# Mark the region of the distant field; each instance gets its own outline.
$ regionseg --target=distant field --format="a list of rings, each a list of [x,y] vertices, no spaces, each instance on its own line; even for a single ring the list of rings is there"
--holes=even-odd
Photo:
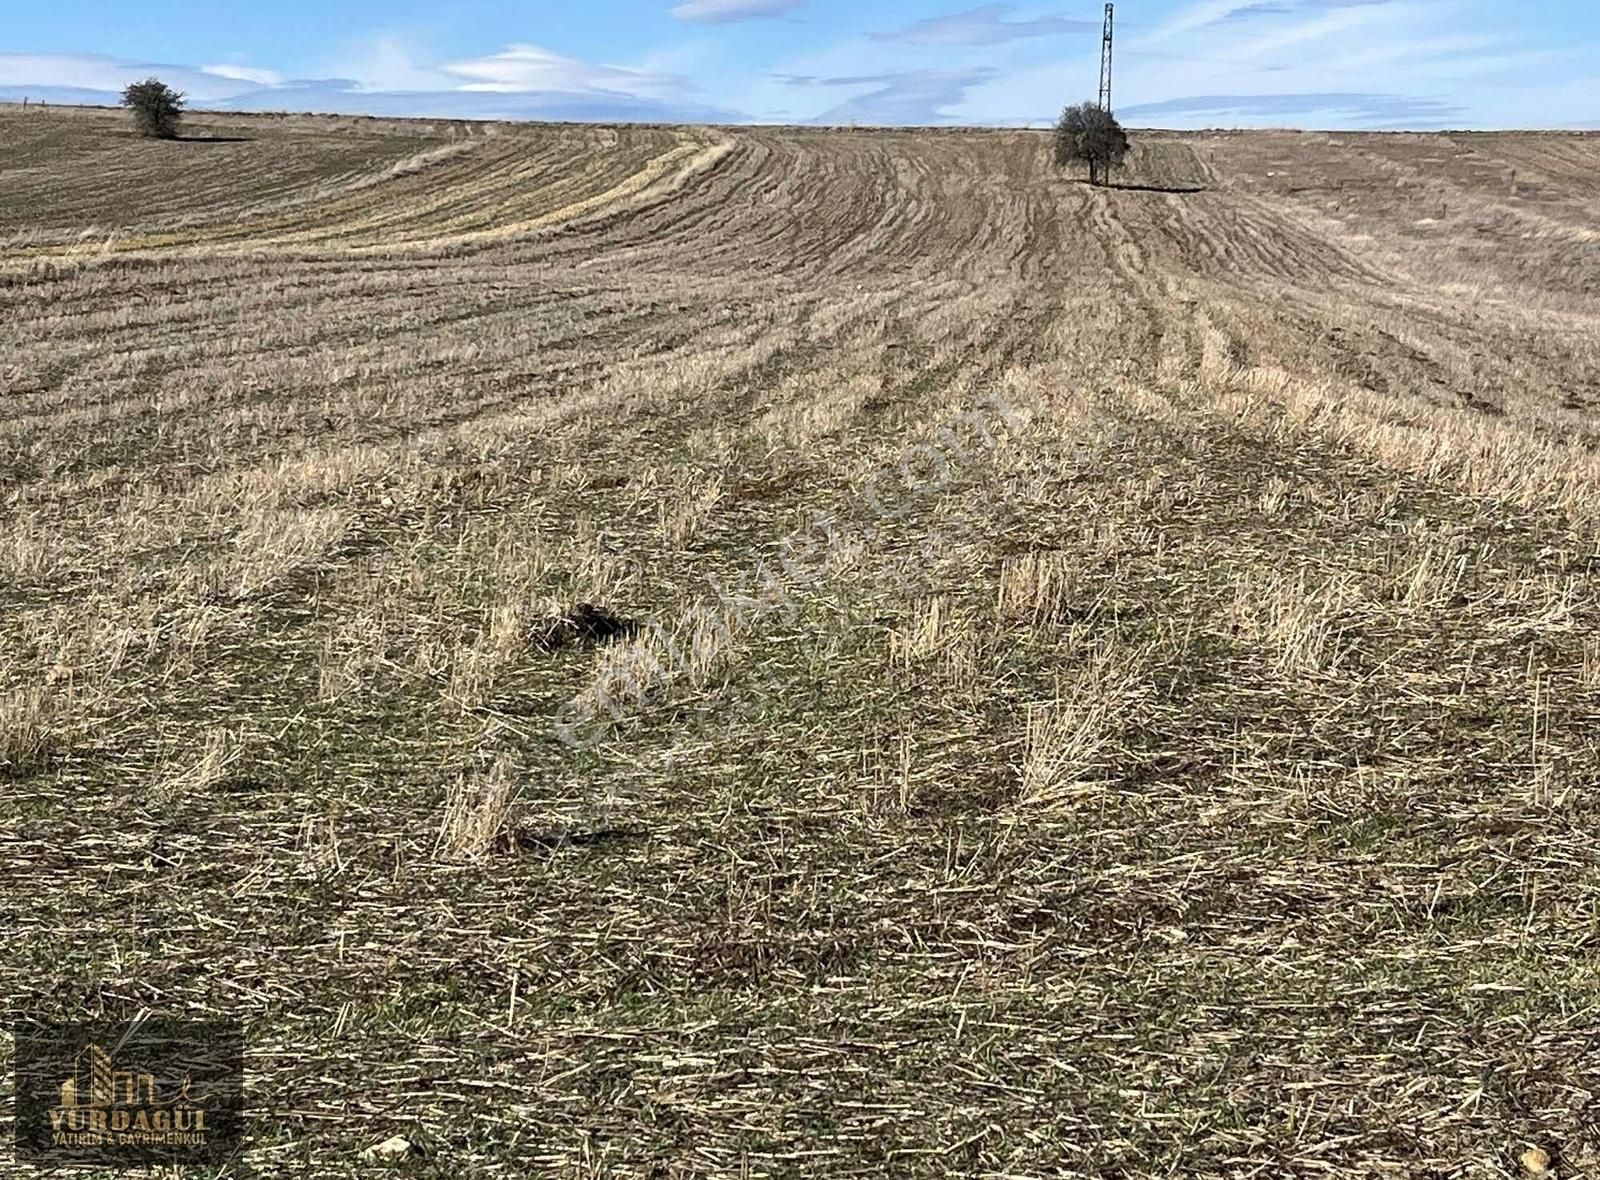
[[[347,1175],[370,1145],[404,1136],[395,1175],[1507,1176],[1536,1144],[1571,1178],[1600,1171],[1600,135],[1141,133],[1119,189],[1097,190],[1051,169],[1038,133],[459,124],[294,116],[196,116],[181,143],[136,141],[115,112],[0,108],[0,996],[30,1015],[216,1014],[246,1022],[252,1141],[229,1175]]]

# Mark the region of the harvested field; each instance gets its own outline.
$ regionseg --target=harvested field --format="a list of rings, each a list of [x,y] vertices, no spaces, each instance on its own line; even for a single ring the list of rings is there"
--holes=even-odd
[[[404,1136],[395,1175],[1508,1176],[1536,1145],[1566,1178],[1600,1171],[1600,135],[1140,134],[1121,189],[1097,190],[1049,169],[1043,136],[1014,132],[594,127],[227,116],[194,119],[198,142],[138,143],[110,112],[0,109],[0,914],[9,933],[0,989],[12,1011],[59,1018],[151,1013],[237,1017],[246,1026],[251,1142],[229,1175],[353,1175],[369,1145]]]

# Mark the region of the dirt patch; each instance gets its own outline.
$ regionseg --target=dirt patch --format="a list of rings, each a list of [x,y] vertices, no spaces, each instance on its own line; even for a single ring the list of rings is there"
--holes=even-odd
[[[604,607],[581,601],[565,614],[547,618],[534,625],[530,641],[540,651],[553,652],[573,645],[606,643],[616,639],[630,637],[640,629],[637,621],[618,616]]]

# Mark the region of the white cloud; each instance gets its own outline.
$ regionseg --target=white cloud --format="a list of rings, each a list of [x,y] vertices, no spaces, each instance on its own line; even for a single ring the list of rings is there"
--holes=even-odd
[[[598,119],[608,121],[738,121],[741,113],[707,101],[692,81],[666,68],[673,59],[659,55],[646,66],[594,65],[528,44],[513,44],[496,54],[440,65],[419,56],[405,39],[392,33],[355,47],[332,65],[337,75],[289,80],[273,69],[224,63],[196,68],[123,60],[104,55],[0,53],[0,101],[29,97],[50,102],[115,104],[126,84],[154,75],[187,94],[192,105],[220,109],[259,110],[307,110],[435,117]]]
[[[135,80],[125,64],[101,55],[72,55],[0,53],[0,84],[114,89]]]
[[[987,68],[948,70],[915,70],[890,74],[816,79],[796,84],[832,87],[865,87],[869,89],[829,108],[813,118],[812,122],[827,124],[862,123],[870,125],[928,125],[950,122],[949,110],[960,103],[969,88],[990,77],[996,72]]]
[[[1255,6],[1257,0],[1200,0],[1142,39],[1140,43],[1154,43],[1222,21],[1236,13]]]
[[[1229,56],[1235,59],[1257,58],[1293,46],[1320,40],[1371,22],[1379,10],[1368,7],[1350,7],[1338,9],[1321,18],[1301,23],[1254,39],[1234,49]]]
[[[915,22],[893,33],[787,43],[774,60],[735,58],[722,30],[680,28],[678,37],[622,64],[600,64],[525,42],[446,62],[433,54],[421,34],[395,30],[349,46],[308,78],[287,79],[268,66],[229,64],[189,67],[92,54],[0,53],[0,97],[114,104],[123,85],[153,75],[187,93],[194,107],[476,117],[736,121],[742,118],[903,122],[1048,123],[1063,103],[1089,97],[1098,69],[1098,39],[1092,32],[1050,40],[1017,32],[1067,31],[1068,17],[1018,18],[1003,0],[969,0],[986,6]],[[1475,22],[1477,0],[1196,0],[1145,38],[1160,42],[1141,52],[1139,36],[1129,37],[1116,74],[1119,108],[1147,111],[1141,118],[1173,126],[1262,123],[1356,127],[1451,121],[1464,126],[1572,126],[1597,118],[1594,46],[1576,42],[1554,45],[1527,32],[1496,33]],[[683,20],[709,22],[779,16],[803,6],[805,0],[685,0],[675,13]]]
[[[729,23],[754,19],[775,18],[805,7],[808,0],[688,0],[671,9],[671,14],[679,20],[702,23]]]
[[[221,74],[212,70],[128,60],[100,54],[46,54],[0,53],[0,85],[9,88],[71,89],[115,93],[132,83],[155,75],[195,101],[204,102],[230,97],[255,89],[259,83],[235,74]]]
[[[1493,48],[1504,43],[1504,38],[1486,34],[1394,39],[1368,46],[1356,52],[1336,57],[1323,63],[1325,69],[1344,71],[1362,70],[1404,60],[1435,60],[1445,55]]]
[[[1138,38],[1131,38],[1117,65],[1117,106],[1133,123],[1177,127],[1281,125],[1338,128],[1417,126],[1531,127],[1571,125],[1596,116],[1596,89],[1584,96],[1582,78],[1593,73],[1594,47],[1581,44],[1547,49],[1528,32],[1496,33],[1473,21],[1478,11],[1464,0],[1389,0],[1385,3],[1355,3],[1351,0],[1212,0],[1187,6],[1172,23],[1189,26],[1185,36],[1158,40],[1157,52],[1144,51]],[[1090,94],[1098,63],[1090,50],[1069,61],[1028,64],[972,88],[952,113],[960,119],[996,122],[1011,115],[1031,115],[1043,123],[1064,103]]]
[[[256,68],[227,64],[201,66],[203,73],[226,79],[249,82],[261,86],[278,86],[284,81],[282,75],[273,70]]]
[[[477,92],[509,93],[555,91],[566,92],[605,92],[641,97],[666,97],[692,88],[688,82],[670,75],[637,68],[590,64],[529,44],[512,44],[499,53],[443,66],[443,71],[455,77],[470,80],[459,89]]]
[[[994,3],[965,11],[918,20],[893,32],[870,34],[872,40],[929,46],[986,46],[1003,44],[1013,41],[1072,33],[1099,32],[1100,25],[1094,22],[1051,16],[1032,19],[1008,19],[1016,6],[1006,3]]]
[[[445,63],[429,60],[401,35],[392,33],[379,36],[330,63],[330,72],[350,80],[359,93],[429,93],[520,94],[537,93],[679,99],[696,89],[689,80],[655,68],[587,63],[532,44],[515,42],[496,53]]]
[[[368,41],[332,62],[331,72],[338,77],[352,80],[359,90],[374,92],[397,91],[427,91],[455,89],[458,85],[456,80],[421,62],[406,39],[396,34],[383,34]]]
[[[40,54],[0,53],[0,84],[21,84],[60,87],[78,87],[94,89],[118,89],[141,78],[158,67],[123,61],[109,56],[93,54]]]

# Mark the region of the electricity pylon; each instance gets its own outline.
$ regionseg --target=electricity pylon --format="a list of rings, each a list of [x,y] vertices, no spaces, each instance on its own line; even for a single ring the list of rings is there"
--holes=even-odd
[[[1113,40],[1113,4],[1108,2],[1105,6],[1105,11],[1098,105],[1109,114],[1112,110],[1112,62]]]

